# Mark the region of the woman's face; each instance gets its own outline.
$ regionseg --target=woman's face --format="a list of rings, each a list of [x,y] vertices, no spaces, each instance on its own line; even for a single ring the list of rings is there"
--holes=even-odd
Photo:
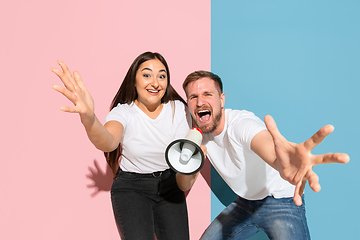
[[[167,86],[168,79],[166,69],[164,65],[157,59],[152,59],[142,63],[139,67],[136,74],[136,80],[135,84],[137,93],[138,95],[137,100],[139,104],[143,105],[148,108],[153,108],[158,106],[161,104],[161,100],[165,93]]]

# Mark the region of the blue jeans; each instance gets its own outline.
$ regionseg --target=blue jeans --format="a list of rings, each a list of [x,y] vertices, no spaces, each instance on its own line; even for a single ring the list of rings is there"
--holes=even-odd
[[[219,214],[215,220],[210,225],[200,240],[231,240],[244,240],[252,236],[262,229],[269,238],[269,239],[284,240],[310,239],[310,235],[305,214],[304,197],[302,199],[304,203],[300,206],[296,206],[292,198],[284,198],[276,199],[271,196],[269,196],[262,200],[250,201],[239,197]]]
[[[113,182],[111,190],[111,197],[114,214],[120,235],[122,240],[155,240],[154,233],[158,240],[189,240],[189,233],[187,209],[184,192],[179,189],[177,185],[174,171],[169,169],[163,172],[159,172],[152,174],[142,174],[119,171]]]

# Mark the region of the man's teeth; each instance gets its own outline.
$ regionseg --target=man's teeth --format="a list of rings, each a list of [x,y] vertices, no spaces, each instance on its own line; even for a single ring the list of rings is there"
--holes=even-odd
[[[199,112],[198,110],[198,115],[210,114],[210,111],[208,110],[200,110]]]

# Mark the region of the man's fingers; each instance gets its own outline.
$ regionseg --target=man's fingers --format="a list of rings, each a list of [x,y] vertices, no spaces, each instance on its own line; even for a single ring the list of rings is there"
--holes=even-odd
[[[300,181],[296,186],[293,199],[295,204],[298,206],[300,206],[302,203],[301,193],[302,181]]]
[[[316,146],[323,141],[325,137],[329,135],[332,131],[333,133],[334,127],[331,125],[327,125],[323,127],[318,131],[310,138],[306,141],[304,143],[305,148],[310,151]]]
[[[266,126],[268,130],[272,136],[274,140],[277,139],[284,139],[284,138],[279,131],[276,124],[274,119],[270,115],[266,115],[264,118],[264,121]]]
[[[342,153],[325,153],[327,154],[313,155],[312,154],[311,161],[313,165],[313,166],[321,164],[337,163],[341,163],[344,164],[349,162],[350,158],[348,154]]]
[[[301,182],[300,190],[299,191],[299,195],[302,196],[304,192],[306,186],[307,180],[306,178],[303,178]]]
[[[345,163],[349,162],[350,158],[349,155],[348,155],[344,153],[329,153],[321,155],[322,157],[322,162],[320,163]]]
[[[203,152],[204,156],[208,155],[207,154],[207,147],[204,145],[200,145],[200,147]]]
[[[318,175],[314,172],[312,171],[314,170],[309,170],[306,176],[307,180],[308,178],[310,188],[315,192],[317,192],[321,190],[321,187],[319,183],[319,179]]]
[[[304,190],[306,186],[307,180],[306,178],[303,178],[301,182],[300,180],[296,186],[293,199],[296,205],[300,206],[302,203],[302,196],[304,192]]]

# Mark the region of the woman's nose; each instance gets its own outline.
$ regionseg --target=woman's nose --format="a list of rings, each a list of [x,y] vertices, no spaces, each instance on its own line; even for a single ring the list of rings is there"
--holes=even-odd
[[[159,83],[157,78],[155,77],[153,77],[152,80],[151,84],[154,88],[158,88],[159,87]]]

